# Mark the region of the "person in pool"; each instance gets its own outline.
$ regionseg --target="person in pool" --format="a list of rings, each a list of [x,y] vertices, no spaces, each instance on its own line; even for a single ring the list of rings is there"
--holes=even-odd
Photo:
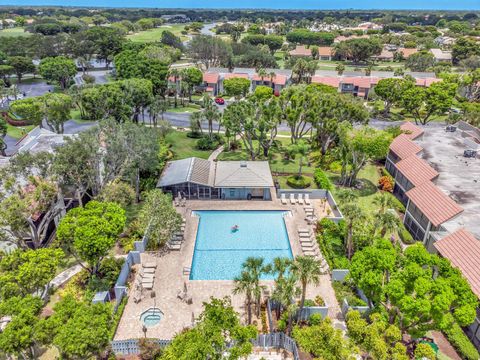
[[[236,225],[232,226],[231,230],[233,231],[231,232],[235,232],[239,230],[239,226],[235,224]]]

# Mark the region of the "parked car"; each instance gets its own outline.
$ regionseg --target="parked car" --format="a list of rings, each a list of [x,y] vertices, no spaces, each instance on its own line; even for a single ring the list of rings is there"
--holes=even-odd
[[[219,97],[220,98],[215,98],[215,103],[218,105],[223,105],[225,104],[225,100],[223,98]]]

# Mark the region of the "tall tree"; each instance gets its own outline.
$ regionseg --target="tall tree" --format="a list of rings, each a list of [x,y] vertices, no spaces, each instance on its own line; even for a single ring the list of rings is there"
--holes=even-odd
[[[421,337],[429,330],[440,330],[450,328],[455,321],[462,326],[469,324],[474,320],[478,300],[471,290],[469,285],[458,269],[453,268],[448,261],[428,252],[422,244],[416,244],[406,248],[403,252],[397,251],[388,240],[379,239],[373,245],[356,252],[352,259],[350,270],[350,274],[353,280],[365,293],[371,301],[371,305],[383,314],[389,323],[398,326],[403,334],[407,333],[414,337]]]
[[[376,95],[382,100],[384,104],[384,108],[383,112],[384,116],[389,116],[391,107],[399,103],[402,97],[403,92],[408,88],[414,86],[413,82],[407,80],[396,78],[386,78],[379,81],[374,90]]]
[[[408,112],[414,117],[416,124],[421,123],[423,126],[432,120],[432,116],[439,116],[444,114],[452,105],[458,84],[443,81],[432,84],[429,88],[416,87],[412,87],[405,90],[402,95],[401,103],[404,108]]]
[[[197,35],[188,43],[188,52],[194,61],[198,62],[204,65],[207,69],[211,67],[226,66],[228,67],[231,63],[231,46],[220,38],[206,35]]]
[[[57,238],[60,244],[68,252],[77,259],[78,263],[93,275],[97,274],[101,261],[109,252],[114,245],[118,236],[124,228],[126,219],[124,210],[118,205],[114,203],[103,203],[95,201],[91,201],[85,207],[81,207],[70,210],[61,221],[57,229]]]
[[[301,315],[304,305],[306,296],[306,292],[308,284],[313,284],[318,286],[320,282],[320,277],[322,274],[321,265],[319,261],[312,257],[308,256],[297,256],[293,262],[291,266],[291,270],[294,275],[298,278],[301,284],[302,291],[301,295],[301,299],[299,308],[299,312]]]
[[[230,301],[226,298],[222,300],[212,298],[209,303],[203,303],[204,310],[199,317],[195,326],[175,336],[171,344],[166,347],[161,359],[164,360],[193,360],[216,359],[227,358],[231,360],[238,360],[243,358],[251,353],[253,347],[250,340],[255,338],[257,334],[256,328],[249,326],[242,326],[239,321],[238,316],[231,305]]]
[[[105,61],[107,69],[108,68],[114,57],[121,49],[125,41],[124,36],[119,30],[113,27],[100,26],[96,26],[87,30],[85,34],[86,38],[94,44],[95,53],[99,59]]]
[[[49,81],[55,82],[59,84],[62,89],[66,89],[69,85],[73,77],[77,72],[76,66],[73,60],[67,58],[62,56],[56,57],[49,57],[41,60],[39,67],[39,72],[42,77]]]
[[[16,75],[18,83],[21,83],[22,78],[24,74],[33,73],[36,69],[34,64],[33,63],[31,58],[23,56],[12,56],[7,59],[7,65],[12,66],[13,70]]]

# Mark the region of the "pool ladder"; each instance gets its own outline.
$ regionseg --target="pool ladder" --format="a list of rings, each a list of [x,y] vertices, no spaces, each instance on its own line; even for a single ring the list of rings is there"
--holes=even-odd
[[[183,267],[183,275],[189,276],[191,271],[191,268],[189,267]]]

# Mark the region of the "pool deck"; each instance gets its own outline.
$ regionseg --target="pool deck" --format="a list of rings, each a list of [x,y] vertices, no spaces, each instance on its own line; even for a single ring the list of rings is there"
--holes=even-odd
[[[303,255],[297,233],[299,227],[307,227],[303,205],[282,205],[280,201],[275,198],[271,201],[250,201],[196,200],[188,201],[185,207],[176,208],[186,219],[185,240],[180,251],[171,251],[165,254],[145,253],[141,255],[142,263],[154,261],[157,265],[153,291],[146,291],[141,301],[137,304],[133,300],[133,296],[129,296],[127,304],[115,335],[115,340],[123,340],[143,337],[142,325],[139,319],[142,312],[156,304],[164,314],[160,324],[147,330],[147,336],[162,339],[171,339],[175,334],[192,325],[192,319],[198,317],[203,308],[203,302],[208,302],[211,297],[221,298],[230,297],[232,304],[243,320],[246,319],[243,295],[231,295],[235,283],[231,280],[189,280],[189,274],[184,274],[183,269],[191,267],[199,218],[191,215],[194,210],[290,210],[292,215],[284,217],[293,255],[294,256]],[[329,307],[329,316],[333,318],[340,318],[340,307],[336,300],[331,284],[330,275],[326,274],[322,276],[320,285],[316,287],[312,285],[307,288],[307,298],[313,299],[318,295],[322,296],[325,302]],[[319,200],[311,200],[319,219],[325,216],[324,203]],[[192,304],[188,304],[177,298],[177,294],[182,291],[186,284],[188,291],[188,296],[192,297]],[[271,280],[265,280],[261,282],[272,291],[275,282]]]

